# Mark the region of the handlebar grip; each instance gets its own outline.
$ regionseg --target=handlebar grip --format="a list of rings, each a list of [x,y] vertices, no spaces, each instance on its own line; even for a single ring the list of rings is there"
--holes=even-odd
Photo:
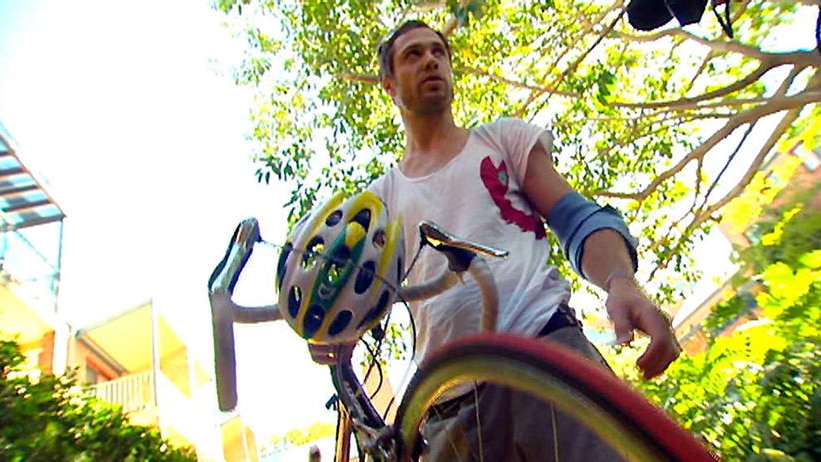
[[[225,292],[209,294],[212,310],[212,327],[214,346],[214,356],[216,379],[216,385],[220,411],[232,411],[238,403],[236,380],[236,361],[233,322],[229,297]]]

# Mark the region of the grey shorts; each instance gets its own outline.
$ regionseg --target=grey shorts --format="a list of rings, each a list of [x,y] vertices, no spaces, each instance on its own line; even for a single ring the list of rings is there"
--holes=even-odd
[[[471,392],[432,408],[427,421],[421,430],[428,443],[429,449],[424,461],[592,461],[622,461],[621,457],[590,430],[557,410],[551,405],[528,394],[491,384],[480,384]],[[559,328],[541,338],[559,342],[575,350],[609,370],[608,366],[599,352],[584,335],[580,325]]]

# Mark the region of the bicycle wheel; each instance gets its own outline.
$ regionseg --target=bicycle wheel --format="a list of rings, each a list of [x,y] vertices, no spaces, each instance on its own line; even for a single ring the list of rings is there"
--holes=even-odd
[[[397,412],[394,428],[398,431],[400,460],[415,460],[418,456],[420,428],[429,409],[442,394],[453,387],[464,383],[486,382],[527,393],[541,401],[548,402],[558,410],[588,428],[626,460],[637,461],[675,460],[682,461],[713,461],[713,457],[696,439],[638,393],[599,366],[580,360],[577,354],[555,343],[503,334],[474,335],[456,341],[435,354],[422,364],[410,383]]]

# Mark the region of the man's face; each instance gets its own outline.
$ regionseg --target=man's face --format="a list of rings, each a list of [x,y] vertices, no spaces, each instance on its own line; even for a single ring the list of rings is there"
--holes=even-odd
[[[399,107],[412,113],[422,114],[439,112],[449,107],[453,96],[451,63],[446,46],[435,32],[427,28],[415,28],[404,33],[394,43],[392,58],[393,66],[393,76],[383,78],[383,85],[385,89]]]

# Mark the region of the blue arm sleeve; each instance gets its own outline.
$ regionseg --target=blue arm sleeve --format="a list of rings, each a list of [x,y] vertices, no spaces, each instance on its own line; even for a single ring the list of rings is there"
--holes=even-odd
[[[562,197],[552,208],[547,219],[548,225],[556,235],[562,247],[574,270],[581,276],[586,278],[583,272],[581,263],[584,249],[584,243],[589,235],[601,229],[612,229],[622,235],[632,261],[634,272],[638,265],[636,246],[638,240],[632,236],[622,216],[617,209],[610,206],[601,207],[596,203],[588,200],[575,191]]]

